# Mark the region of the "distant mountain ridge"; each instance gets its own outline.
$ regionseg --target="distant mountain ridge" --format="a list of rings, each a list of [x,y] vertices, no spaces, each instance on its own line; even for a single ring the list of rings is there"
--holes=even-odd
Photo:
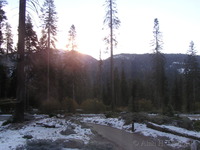
[[[120,75],[122,70],[124,70],[127,78],[128,79],[142,78],[143,77],[150,73],[152,66],[152,54],[125,54],[124,53],[120,54],[114,55],[114,68],[119,70],[118,71]],[[89,55],[80,53],[76,51],[72,52],[73,51],[58,51],[56,52],[59,56],[60,55],[61,60],[62,58],[69,59],[77,59],[85,68],[88,73],[93,79],[94,80],[96,80],[98,69],[99,71],[99,61],[91,56]],[[184,66],[185,59],[187,58],[187,54],[164,54],[165,60],[166,61],[165,66],[166,74],[168,77],[172,75],[175,71],[179,71],[180,73]],[[104,75],[107,79],[109,79],[110,71],[110,58],[106,58],[108,59],[103,60],[102,70]],[[11,62],[9,59],[7,61],[6,56],[1,56],[0,63],[5,65],[8,66],[12,66],[16,63]],[[196,56],[199,63],[200,65],[200,56]]]
[[[150,73],[152,66],[152,54],[127,54],[124,53],[120,54],[114,55],[114,68],[117,69],[120,74],[123,68],[128,79],[141,78],[145,75]],[[175,71],[176,72],[178,71],[181,73],[180,71],[184,68],[185,61],[187,57],[187,54],[164,54],[165,60],[165,68],[166,74],[168,77],[173,75]],[[86,68],[95,79],[99,68],[99,64],[98,66],[99,61],[91,56],[77,52],[78,56],[77,54],[78,59]],[[104,75],[107,79],[109,79],[110,63],[110,58],[106,58],[108,59],[103,60],[102,70]],[[65,52],[67,57],[73,57],[73,55],[69,52]],[[196,56],[199,63],[200,65],[200,56]]]
[[[120,73],[123,68],[126,74],[129,79],[138,78],[140,78],[151,71],[152,65],[152,54],[116,54],[118,55],[114,55],[114,67],[119,69],[118,70]],[[187,58],[187,54],[164,54],[165,60],[165,68],[166,74],[167,76],[171,76],[175,71],[179,71],[184,68],[185,60]],[[108,72],[109,71],[110,63],[110,58],[104,60],[103,63],[104,72]],[[199,63],[200,65],[200,56],[196,56]]]

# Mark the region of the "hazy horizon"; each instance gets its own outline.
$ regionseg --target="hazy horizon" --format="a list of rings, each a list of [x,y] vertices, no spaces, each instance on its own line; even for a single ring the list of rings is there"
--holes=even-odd
[[[199,11],[200,1],[176,0],[177,1],[171,0],[166,1],[162,0],[141,0],[137,1],[125,0],[117,0],[118,16],[121,21],[121,25],[117,33],[118,45],[117,49],[114,50],[114,54],[125,53],[151,53],[153,48],[149,45],[153,37],[153,24],[154,18],[158,18],[160,25],[160,30],[163,35],[163,41],[164,43],[162,53],[186,53],[189,47],[189,42],[193,39],[197,52],[200,47],[200,15]],[[68,38],[68,32],[72,24],[76,26],[78,51],[91,55],[98,59],[100,50],[105,51],[105,45],[102,39],[109,33],[102,30],[104,17],[106,12],[102,4],[105,4],[105,0],[85,0],[84,2],[80,0],[67,1],[55,0],[56,11],[58,16],[58,32],[57,39],[58,41],[56,45],[58,49],[66,49]],[[18,13],[19,1],[7,0],[8,4],[5,10],[8,17],[8,21],[12,26],[15,39],[17,39]],[[28,9],[33,21],[34,27],[39,37],[41,31],[40,22],[36,13],[32,10]],[[109,57],[109,54],[102,53],[102,58]],[[41,7],[43,4],[44,0],[39,1]],[[200,50],[199,49],[198,55],[200,54]]]

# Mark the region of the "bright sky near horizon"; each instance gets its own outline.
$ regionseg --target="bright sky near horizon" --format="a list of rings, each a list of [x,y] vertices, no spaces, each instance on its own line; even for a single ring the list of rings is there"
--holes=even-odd
[[[154,18],[158,18],[160,25],[160,30],[163,35],[163,53],[186,53],[189,47],[190,40],[193,40],[199,55],[200,53],[200,0],[116,0],[118,11],[118,16],[121,22],[121,25],[117,33],[118,45],[113,54],[126,53],[151,53],[152,51],[150,44],[153,37],[153,28]],[[65,49],[68,41],[68,32],[72,24],[75,24],[77,35],[77,43],[79,51],[94,56],[92,57],[98,58],[100,48],[103,52],[105,47],[102,40],[107,34],[101,29],[104,27],[103,22],[105,14],[105,7],[102,5],[105,4],[105,0],[54,0],[58,17],[57,49]],[[17,38],[18,17],[19,1],[7,0],[8,4],[5,10],[7,11],[8,20],[13,28],[14,34]],[[32,19],[37,32],[41,31],[39,22],[38,21],[36,13],[28,9],[34,17]],[[43,0],[39,0],[40,5],[43,6]],[[105,54],[104,58],[109,56],[109,54]]]

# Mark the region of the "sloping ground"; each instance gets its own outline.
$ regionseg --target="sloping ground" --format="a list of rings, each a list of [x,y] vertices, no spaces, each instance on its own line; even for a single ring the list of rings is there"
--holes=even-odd
[[[138,123],[134,123],[135,129],[135,133],[156,139],[162,139],[162,142],[168,146],[169,146],[177,150],[177,149],[181,149],[182,150],[189,147],[193,140],[189,138],[184,137],[175,135],[174,134],[166,133],[149,128],[148,128],[146,124]],[[131,132],[131,125],[125,125],[124,126],[125,122],[123,119],[117,118],[107,118],[103,115],[93,115],[88,116],[82,116],[82,118],[81,118],[83,122],[96,124],[108,126],[113,127],[118,129],[123,130],[127,132]],[[181,128],[170,126],[166,126],[165,124],[165,127],[171,129],[171,130],[175,130],[178,132],[183,132],[186,134],[200,135],[200,133],[191,131]]]
[[[200,141],[200,133],[195,132],[193,131],[189,131],[185,129],[177,128],[179,127],[170,126],[162,125],[158,125],[153,123],[147,122],[149,123],[146,123],[148,128],[149,128],[163,132],[168,133],[169,133],[180,136],[196,140]]]
[[[154,141],[156,140],[149,137],[146,137],[138,134],[126,132],[127,131],[122,130],[107,126],[92,124],[90,124],[91,127],[101,135],[105,138],[109,140],[118,145],[118,149],[121,150],[170,150],[164,143],[164,141]]]
[[[9,124],[5,126],[1,126],[3,121],[0,121],[0,149],[3,150],[8,150],[17,149],[17,148],[21,150],[26,149],[28,145],[28,147],[32,147],[36,149],[41,149],[45,147],[46,147],[47,150],[49,146],[54,147],[58,150],[62,149],[62,147],[67,148],[82,148],[84,145],[89,143],[90,139],[93,135],[93,134],[90,129],[84,126],[72,118],[66,118],[61,116],[49,118],[48,116],[41,115],[37,115],[34,120],[33,120],[27,122],[16,124]],[[76,145],[75,147],[73,146]]]
[[[66,117],[63,115],[58,115],[54,117],[50,117],[46,115],[33,115],[31,120],[23,123],[13,124],[9,124],[2,127],[3,122],[8,119],[12,115],[0,115],[0,150],[59,150],[119,150],[116,144],[104,138],[96,132],[91,129],[84,123],[78,121],[76,116]]]

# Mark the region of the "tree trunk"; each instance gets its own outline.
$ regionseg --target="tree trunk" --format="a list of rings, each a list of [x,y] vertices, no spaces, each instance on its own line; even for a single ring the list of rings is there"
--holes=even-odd
[[[113,22],[112,18],[113,20],[112,12],[113,14],[112,9],[113,11],[112,6],[112,0],[110,0],[110,44],[111,58],[111,69],[110,67],[111,71],[110,69],[111,75],[111,99],[112,105],[112,109],[113,111],[115,106],[114,97],[114,69],[113,54]]]
[[[17,55],[18,59],[17,68],[17,101],[16,108],[13,120],[15,122],[23,122],[24,120],[24,109],[25,91],[25,80],[24,63],[24,50],[25,40],[24,42],[25,36],[25,25],[26,7],[26,0],[20,0],[19,15],[19,26],[18,43],[18,51]]]
[[[200,138],[192,135],[190,135],[183,133],[177,132],[173,130],[170,130],[170,129],[158,126],[155,125],[151,123],[146,123],[147,127],[155,130],[163,132],[168,133],[175,135],[184,137],[189,138],[196,140],[199,140],[200,142]]]

